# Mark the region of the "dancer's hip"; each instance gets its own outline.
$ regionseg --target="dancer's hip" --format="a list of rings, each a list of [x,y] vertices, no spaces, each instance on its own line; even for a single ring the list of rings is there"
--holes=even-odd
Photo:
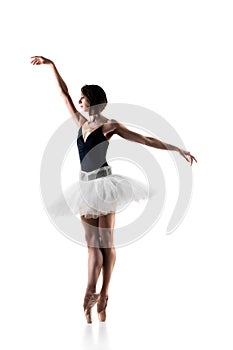
[[[103,167],[102,167],[90,172],[86,172],[81,170],[80,173],[80,180],[83,181],[88,181],[96,179],[102,177],[107,176],[112,174],[112,170],[111,166],[105,166]]]

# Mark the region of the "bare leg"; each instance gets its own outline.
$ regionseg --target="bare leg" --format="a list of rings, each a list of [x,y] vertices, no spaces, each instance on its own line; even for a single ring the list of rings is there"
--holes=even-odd
[[[85,313],[88,323],[91,323],[91,309],[94,305],[98,298],[98,295],[94,293],[96,293],[96,287],[97,283],[103,263],[103,257],[102,252],[99,247],[99,238],[98,219],[88,219],[81,215],[81,220],[84,227],[85,233],[85,238],[87,243],[88,249],[88,280],[84,302],[83,306],[84,306]]]
[[[103,263],[103,258],[101,250],[98,248],[88,247],[88,280],[86,292],[89,293],[95,293],[96,291],[96,287],[97,283]]]
[[[116,259],[116,253],[115,248],[102,248],[104,258],[103,259],[103,269],[102,267],[103,282],[102,287],[100,293],[102,296],[106,296],[108,295],[108,291],[111,278]]]
[[[100,293],[100,297],[97,305],[97,309],[100,321],[105,321],[106,317],[105,309],[106,309],[108,297],[108,291],[112,273],[115,264],[116,256],[116,252],[114,246],[113,234],[115,221],[115,212],[107,215],[99,217],[99,233],[101,237],[102,241],[102,246],[101,250],[103,255],[103,266],[102,270],[103,276],[103,282],[102,287]]]

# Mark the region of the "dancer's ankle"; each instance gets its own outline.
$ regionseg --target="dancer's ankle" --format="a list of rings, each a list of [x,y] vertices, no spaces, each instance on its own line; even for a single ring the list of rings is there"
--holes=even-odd
[[[100,297],[103,298],[107,298],[108,296],[108,292],[106,291],[100,291]]]
[[[90,288],[86,289],[86,291],[85,296],[89,296],[96,293],[96,289],[94,288]]]

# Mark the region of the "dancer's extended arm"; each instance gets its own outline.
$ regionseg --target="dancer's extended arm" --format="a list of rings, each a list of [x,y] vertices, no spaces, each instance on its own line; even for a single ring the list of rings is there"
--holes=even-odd
[[[31,63],[34,65],[46,64],[50,66],[52,69],[54,73],[58,83],[58,85],[60,89],[61,95],[65,101],[66,104],[68,109],[75,121],[78,125],[80,127],[86,120],[86,119],[76,108],[69,93],[68,88],[66,84],[59,73],[53,61],[42,56],[32,56],[31,59],[32,59]]]
[[[192,166],[193,160],[197,161],[194,156],[193,156],[188,152],[170,144],[161,141],[161,140],[151,137],[142,135],[138,133],[132,131],[127,128],[121,123],[118,122],[114,120],[112,120],[114,125],[113,129],[113,133],[117,134],[123,138],[128,139],[126,140],[137,142],[145,145],[163,150],[168,150],[175,151],[179,152]]]

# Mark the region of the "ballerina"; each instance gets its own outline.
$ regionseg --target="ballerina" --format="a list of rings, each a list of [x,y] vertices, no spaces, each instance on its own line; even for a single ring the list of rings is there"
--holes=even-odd
[[[75,194],[74,212],[79,213],[84,230],[88,249],[88,279],[83,306],[87,322],[92,324],[92,308],[97,302],[97,310],[99,321],[104,322],[106,318],[106,310],[108,299],[108,291],[111,278],[116,259],[116,251],[114,245],[114,234],[115,214],[120,207],[132,200],[138,201],[147,197],[147,191],[141,183],[134,179],[112,173],[112,169],[106,161],[106,154],[111,137],[116,134],[127,140],[163,150],[177,151],[190,165],[197,161],[195,157],[186,151],[155,138],[139,134],[128,129],[125,125],[114,119],[108,119],[102,113],[108,101],[104,90],[99,85],[86,85],[81,88],[81,95],[79,101],[80,110],[84,112],[83,114],[77,110],[69,93],[67,86],[58,71],[53,61],[42,56],[32,56],[30,62],[34,65],[46,64],[50,66],[56,77],[61,94],[71,115],[79,129],[77,143],[81,165],[79,187]],[[96,287],[101,271],[103,278],[100,293],[96,293]],[[83,116],[87,111],[88,117]]]

